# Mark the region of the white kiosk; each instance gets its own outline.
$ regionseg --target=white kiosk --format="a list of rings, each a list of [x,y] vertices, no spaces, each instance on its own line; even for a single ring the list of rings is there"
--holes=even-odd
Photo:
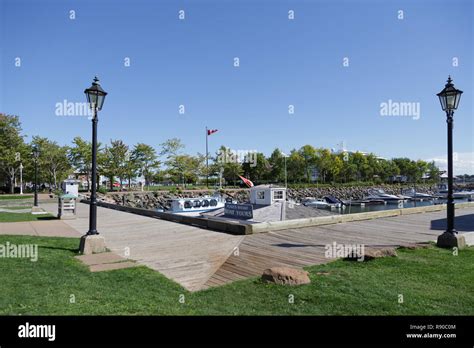
[[[260,205],[272,205],[276,202],[286,202],[286,188],[279,187],[275,187],[271,185],[259,185],[250,188],[250,200],[251,204]]]
[[[77,180],[72,179],[68,179],[63,181],[61,187],[64,194],[69,195],[73,195],[77,197],[78,197],[79,191],[79,181]]]

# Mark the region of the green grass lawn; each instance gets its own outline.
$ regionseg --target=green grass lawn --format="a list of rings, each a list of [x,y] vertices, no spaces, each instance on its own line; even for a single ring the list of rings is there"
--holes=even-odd
[[[31,199],[34,197],[31,195],[0,195],[0,200],[20,200],[27,199]]]
[[[0,212],[0,222],[13,222],[34,221],[49,220],[57,218],[49,214],[44,214],[34,215],[30,213],[32,212],[24,213],[16,213]]]
[[[16,210],[31,209],[32,207],[32,205],[26,205],[24,206],[12,206],[2,207],[2,208],[10,210]]]
[[[228,285],[194,293],[185,290],[159,273],[145,267],[95,273],[90,273],[87,268],[75,259],[79,240],[74,238],[65,238],[13,236],[0,236],[0,244],[39,244],[39,258],[36,263],[26,259],[0,258],[0,315],[7,315],[86,315],[90,314],[103,315],[333,315],[474,315],[474,285],[472,278],[474,271],[474,248],[463,249],[456,257],[448,250],[435,248],[412,250],[400,250],[398,258],[385,258],[364,263],[339,260],[328,264],[306,268],[310,273],[312,284],[296,287],[287,287],[263,283],[257,278],[241,281]],[[185,303],[179,303],[180,295],[184,295]],[[403,295],[403,303],[398,302],[399,294]],[[294,303],[289,303],[290,294],[294,296]],[[328,272],[328,275],[316,275],[320,271]]]

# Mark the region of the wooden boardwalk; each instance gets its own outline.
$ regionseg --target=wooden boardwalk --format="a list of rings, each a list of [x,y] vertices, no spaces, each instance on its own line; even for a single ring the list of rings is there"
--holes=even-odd
[[[188,290],[193,291],[201,289],[208,279],[214,274],[243,239],[243,236],[236,236],[207,230],[195,227],[100,207],[98,207],[98,232],[105,237],[106,245],[109,249],[119,255],[136,261],[158,271],[167,277],[177,282]],[[78,203],[78,218],[74,220],[64,220],[64,222],[84,235],[88,229],[88,205]],[[43,204],[40,206],[53,213],[57,211],[57,204]]]
[[[445,211],[407,215],[369,220],[287,230],[244,236],[236,236],[157,219],[98,207],[98,230],[105,237],[107,246],[119,255],[129,258],[160,272],[189,290],[194,291],[225,284],[250,277],[260,276],[265,269],[275,266],[305,267],[311,265],[326,263],[332,260],[325,257],[325,246],[335,242],[339,244],[363,244],[367,247],[392,246],[413,242],[423,242],[435,240],[445,227]],[[467,232],[474,232],[474,207],[456,209],[456,227],[460,233]],[[85,233],[88,228],[88,205],[78,204],[78,219],[63,221],[76,230]],[[57,208],[56,204],[44,204],[43,207],[52,212]]]
[[[261,275],[265,269],[276,266],[304,267],[311,265],[326,263],[332,260],[325,257],[325,246],[335,242],[339,244],[363,244],[368,247],[398,246],[402,244],[435,240],[445,227],[445,211],[430,213],[424,213],[377,219],[287,230],[246,236],[239,246],[238,255],[234,252],[212,277],[205,284],[203,288],[223,285],[238,280]],[[474,232],[474,208],[456,209],[456,227],[460,233],[469,232]]]

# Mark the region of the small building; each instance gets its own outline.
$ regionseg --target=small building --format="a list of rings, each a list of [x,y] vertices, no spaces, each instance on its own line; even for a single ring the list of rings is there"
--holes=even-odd
[[[250,203],[258,205],[271,205],[277,202],[286,202],[286,188],[277,187],[270,185],[259,185],[250,188]]]

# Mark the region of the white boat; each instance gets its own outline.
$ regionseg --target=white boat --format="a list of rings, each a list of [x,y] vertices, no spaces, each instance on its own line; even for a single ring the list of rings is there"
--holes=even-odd
[[[318,208],[319,209],[330,209],[331,207],[331,205],[324,199],[319,199],[311,197],[308,197],[302,200],[302,204],[305,206]]]
[[[403,198],[400,198],[399,196],[388,194],[382,189],[368,189],[369,195],[364,199],[369,200],[383,200],[384,202],[391,203],[396,203],[403,202]]]
[[[433,196],[431,195],[419,192],[416,192],[414,188],[412,188],[403,191],[403,195],[404,197],[408,197],[409,199],[420,200],[426,200],[433,199]]]
[[[453,191],[453,199],[461,199],[466,198],[470,200],[474,199],[474,191]],[[448,195],[448,191],[447,184],[439,184],[438,186],[438,190],[437,197],[446,199]]]
[[[329,196],[322,198],[317,198],[309,197],[302,200],[302,204],[309,207],[315,207],[321,209],[332,209],[334,208],[339,209],[343,207],[343,203],[340,201],[335,200],[333,197]]]
[[[165,212],[175,214],[185,215],[190,216],[199,216],[201,213],[213,211],[219,209],[224,208],[226,201],[219,195],[212,196],[206,196],[194,198],[178,198],[172,199],[168,201],[170,209],[165,210]]]

